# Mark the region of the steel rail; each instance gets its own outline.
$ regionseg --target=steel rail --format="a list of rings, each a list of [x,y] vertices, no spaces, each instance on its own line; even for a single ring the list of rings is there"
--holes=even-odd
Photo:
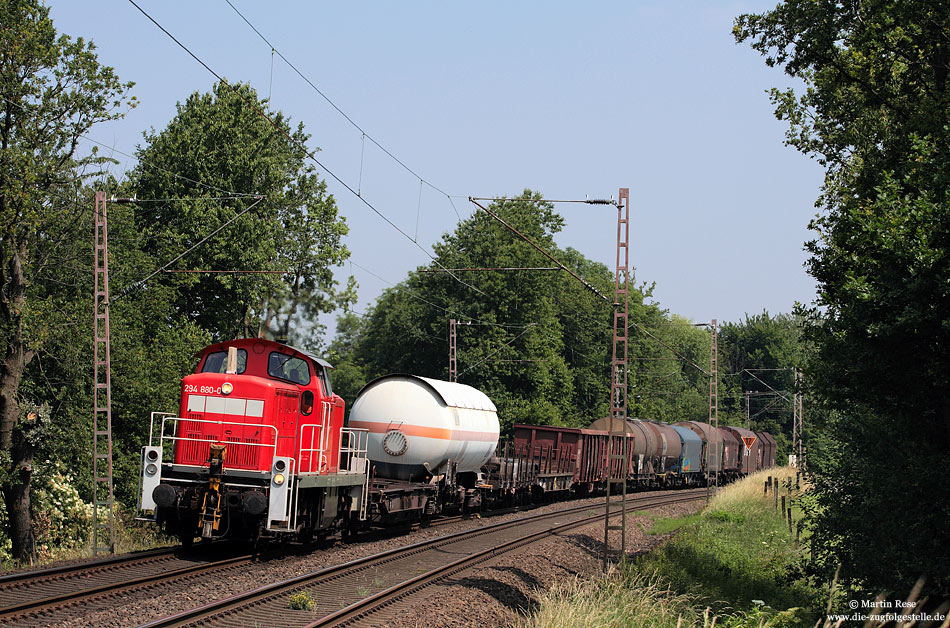
[[[132,554],[117,555],[78,564],[60,566],[12,573],[0,575],[0,596],[5,588],[16,582],[25,582],[31,580],[54,576],[65,576],[72,573],[82,573],[98,568],[114,567],[140,560],[158,557],[173,553],[180,548],[176,546],[145,551]]]
[[[201,562],[168,571],[161,571],[118,581],[101,583],[90,586],[84,586],[80,582],[80,589],[8,604],[0,608],[0,626],[15,620],[24,620],[100,599],[131,591],[143,590],[180,579],[232,568],[253,562],[254,555],[248,554],[210,562]],[[113,572],[122,567],[134,568],[138,564],[142,566],[163,560],[163,555],[137,561],[114,561],[114,565],[104,567],[97,564],[93,569],[85,571],[78,570],[58,576],[54,574],[38,578],[34,582],[24,581],[18,588],[27,587],[31,590],[55,580],[79,578],[106,571]]]

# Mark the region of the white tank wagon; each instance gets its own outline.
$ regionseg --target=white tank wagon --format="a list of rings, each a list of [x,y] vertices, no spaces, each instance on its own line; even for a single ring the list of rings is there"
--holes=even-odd
[[[484,393],[470,386],[411,375],[393,374],[374,379],[361,390],[352,407],[348,423],[349,427],[369,430],[368,456],[378,478],[411,481],[423,481],[432,476],[467,473],[476,476],[495,451],[500,430],[496,407]]]

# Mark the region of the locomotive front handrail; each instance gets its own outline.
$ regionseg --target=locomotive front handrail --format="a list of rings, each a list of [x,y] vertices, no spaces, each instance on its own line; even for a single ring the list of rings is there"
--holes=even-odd
[[[167,417],[174,417],[176,413],[166,412],[154,412],[154,411],[150,413],[150,420],[149,439],[148,446],[157,446],[153,441],[154,421],[156,416]],[[161,440],[161,436],[158,443],[160,446]]]
[[[188,422],[212,425],[258,428],[270,430],[273,434],[273,443],[239,442],[240,446],[267,448],[272,450],[272,455],[276,456],[277,438],[278,432],[275,426],[259,423],[244,423],[216,420],[178,417],[168,413],[153,413],[153,419],[155,415],[163,415],[159,443],[167,440],[176,445],[178,441],[202,443],[212,443],[229,445],[236,444],[232,441],[223,440],[216,436],[212,438],[205,437],[184,437],[165,434],[166,428],[166,423],[173,422],[177,427],[178,422]]]

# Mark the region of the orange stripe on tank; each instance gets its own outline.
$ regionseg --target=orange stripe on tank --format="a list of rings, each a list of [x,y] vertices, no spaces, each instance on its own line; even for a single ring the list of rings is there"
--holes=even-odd
[[[350,421],[348,427],[359,429],[365,429],[372,433],[384,434],[392,429],[397,429],[407,436],[414,436],[446,440],[460,440],[489,442],[497,440],[498,436],[493,433],[450,429],[403,424],[360,421]]]

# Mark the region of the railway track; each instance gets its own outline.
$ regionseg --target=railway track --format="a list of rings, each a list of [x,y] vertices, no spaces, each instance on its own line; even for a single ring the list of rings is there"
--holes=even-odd
[[[0,626],[42,626],[75,615],[77,607],[83,609],[107,606],[119,595],[206,574],[210,572],[237,568],[253,560],[252,554],[229,552],[221,556],[222,548],[217,545],[212,552],[196,551],[184,552],[179,548],[168,548],[113,557],[97,561],[36,571],[21,572],[0,577]]]
[[[214,543],[214,549],[199,547],[187,551],[178,546],[111,557],[77,564],[15,573],[0,576],[0,628],[8,626],[43,626],[113,605],[123,596],[164,585],[241,567],[251,563],[255,559],[251,553],[222,548],[223,543]],[[465,517],[450,516],[432,520],[432,527],[458,522]],[[361,536],[361,540],[373,540],[377,534]],[[515,512],[520,509],[512,508],[498,513]],[[280,552],[271,552],[267,555],[280,555]],[[281,552],[288,553],[285,547]]]
[[[495,556],[562,532],[602,520],[603,507],[587,505],[486,526],[391,550],[266,586],[145,624],[139,628],[178,628],[187,626],[220,627],[267,626],[271,628],[289,628],[355,625],[385,608],[425,587]],[[629,498],[629,511],[705,498],[705,489],[663,495],[644,494]],[[315,603],[313,609],[297,611],[289,609],[290,595],[307,592]]]

